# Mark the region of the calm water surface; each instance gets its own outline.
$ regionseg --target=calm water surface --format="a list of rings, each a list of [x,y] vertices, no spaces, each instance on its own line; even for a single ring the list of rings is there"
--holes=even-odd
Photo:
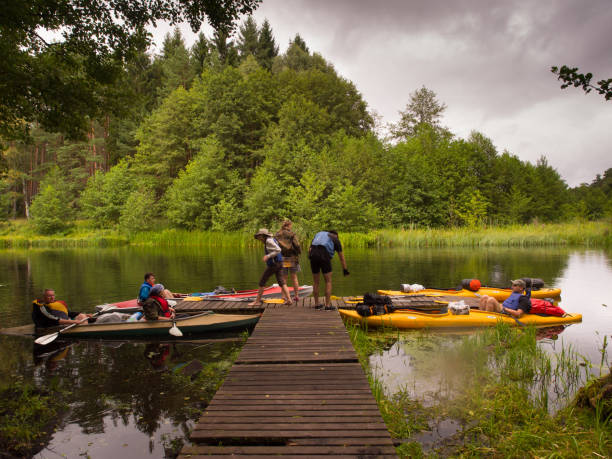
[[[58,377],[63,384],[76,384],[71,409],[39,457],[75,456],[88,451],[94,457],[162,457],[169,438],[184,437],[205,401],[186,399],[180,388],[172,385],[172,375],[187,362],[196,360],[204,365],[225,360],[236,344],[224,342],[210,344],[182,343],[159,349],[159,343],[134,342],[120,343],[87,342],[71,344],[42,356],[32,355],[32,338],[0,336],[0,378],[4,381],[16,373],[43,386]],[[570,312],[583,313],[583,323],[567,327],[556,339],[542,339],[539,344],[552,352],[570,344],[579,354],[599,365],[603,336],[612,337],[612,252],[607,250],[562,249],[346,249],[345,254],[351,275],[342,278],[338,261],[334,260],[334,295],[355,295],[384,288],[397,289],[401,283],[419,283],[432,287],[454,287],[464,278],[478,277],[485,285],[507,286],[510,280],[519,277],[540,277],[549,285],[562,288],[561,307]],[[97,304],[134,298],[146,271],[155,271],[158,281],[177,292],[209,291],[218,285],[239,289],[254,288],[263,268],[260,250],[248,249],[172,248],[142,248],[127,247],[110,249],[24,250],[0,251],[0,327],[12,327],[29,323],[32,299],[44,288],[55,288],[58,299],[64,299],[73,310],[91,312]],[[417,352],[402,345],[401,339],[386,354],[371,357],[389,389],[411,384],[415,389],[415,395],[424,394],[435,376],[435,368],[427,369],[427,350],[451,344],[452,339],[432,335]],[[312,284],[306,259],[302,259],[301,283]],[[155,361],[160,352],[166,355],[162,363]],[[160,398],[160,389],[172,395]]]

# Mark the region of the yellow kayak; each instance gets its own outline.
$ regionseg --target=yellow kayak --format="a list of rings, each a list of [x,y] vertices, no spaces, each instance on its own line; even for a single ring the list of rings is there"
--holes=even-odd
[[[486,287],[481,287],[478,291],[473,291],[466,289],[462,289],[458,290],[452,289],[447,290],[443,289],[425,289],[417,292],[409,293],[391,290],[378,290],[379,294],[392,296],[407,295],[451,296],[466,297],[476,297],[485,295],[493,297],[500,301],[507,299],[513,291],[509,289]],[[551,298],[555,298],[559,297],[561,293],[561,289],[557,288],[543,288],[531,291],[531,297],[540,299]]]
[[[366,324],[370,327],[385,327],[403,329],[446,328],[469,328],[489,326],[495,326],[500,320],[512,326],[523,325],[533,325],[537,327],[545,327],[573,323],[582,321],[582,314],[567,314],[566,317],[546,316],[531,314],[525,314],[518,320],[520,324],[510,316],[506,314],[476,310],[472,310],[466,315],[454,315],[450,313],[433,314],[408,311],[398,311],[388,314],[363,317],[354,310],[339,309],[341,316],[355,322]]]

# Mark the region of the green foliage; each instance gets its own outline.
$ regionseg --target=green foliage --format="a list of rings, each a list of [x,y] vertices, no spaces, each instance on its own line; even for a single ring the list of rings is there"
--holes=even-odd
[[[120,79],[122,63],[127,62],[144,36],[148,41],[149,37],[144,31],[147,26],[164,19],[174,24],[188,22],[195,31],[206,20],[217,29],[227,31],[238,17],[252,12],[258,4],[258,0],[230,0],[220,5],[215,1],[199,0],[188,2],[156,2],[124,0],[83,4],[74,0],[60,0],[52,2],[28,1],[4,5],[0,23],[0,58],[5,70],[0,75],[0,105],[4,114],[0,119],[0,134],[12,138],[27,136],[30,122],[37,121],[50,131],[59,130],[77,138],[86,131],[88,116],[95,119],[111,112],[120,112],[127,104],[114,84]],[[41,38],[41,31],[61,32],[63,38],[50,43]]]
[[[129,197],[136,188],[138,182],[128,167],[127,161],[122,161],[106,173],[99,172],[90,178],[82,195],[80,203],[83,217],[90,219],[94,227],[106,228],[111,227],[118,223],[124,206]]]
[[[594,89],[599,94],[604,96],[606,100],[612,100],[612,78],[598,81],[596,85],[590,84],[593,76],[592,73],[580,74],[577,67],[571,68],[565,65],[564,65],[559,68],[555,66],[551,67],[551,72],[556,75],[558,80],[563,82],[560,88],[564,89],[570,86],[581,87],[587,94]]]
[[[57,414],[60,407],[58,395],[36,389],[19,381],[13,381],[9,387],[3,388],[0,392],[1,397],[0,412],[0,449],[9,455],[23,457],[30,456],[44,438],[48,435],[46,431]]]
[[[70,211],[54,186],[49,184],[43,188],[41,192],[35,198],[30,209],[32,222],[37,232],[44,234],[53,234],[64,230],[69,227],[70,223],[69,217]]]
[[[237,225],[243,221],[240,217],[231,215],[231,213],[240,213],[240,209],[235,206],[239,200],[243,185],[242,181],[235,170],[230,170],[225,151],[216,139],[210,137],[205,142],[196,156],[179,175],[166,192],[164,199],[168,219],[174,226],[191,229],[210,229],[213,225],[213,214],[215,230],[237,229]]]
[[[142,186],[130,194],[123,207],[119,219],[119,229],[123,232],[128,233],[134,233],[140,231],[160,228],[155,224],[157,212],[156,207],[156,202],[153,190],[146,186]]]
[[[436,98],[436,94],[424,86],[410,94],[410,101],[407,105],[405,110],[400,112],[401,117],[399,122],[391,127],[391,133],[394,138],[401,139],[405,139],[416,135],[419,129],[424,126],[429,126],[440,130],[439,120],[447,107],[444,103],[440,103]]]

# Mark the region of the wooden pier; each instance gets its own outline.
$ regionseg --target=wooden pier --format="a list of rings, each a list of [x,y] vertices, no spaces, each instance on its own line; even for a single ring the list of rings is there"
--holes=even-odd
[[[184,447],[179,458],[242,456],[249,457],[396,457],[395,449],[343,323],[337,311],[315,310],[312,298],[306,298],[291,306],[271,303],[265,304],[265,311],[224,382],[205,411],[191,434],[193,445]],[[217,312],[242,310],[247,304],[204,301],[194,303],[193,308],[213,309]],[[335,307],[345,307],[344,299],[332,300]],[[184,311],[184,302],[176,307]]]

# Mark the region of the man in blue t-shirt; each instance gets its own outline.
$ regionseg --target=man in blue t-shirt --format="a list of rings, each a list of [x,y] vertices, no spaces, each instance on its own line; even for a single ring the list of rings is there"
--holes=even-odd
[[[520,318],[524,313],[528,313],[531,308],[531,303],[530,299],[531,289],[527,289],[526,294],[523,294],[527,285],[523,279],[512,280],[512,292],[508,298],[501,304],[493,297],[483,295],[479,301],[479,309],[482,310],[507,314],[515,318]]]
[[[342,247],[336,231],[331,230],[318,232],[313,239],[309,251],[309,257],[313,279],[313,294],[315,301],[315,308],[320,310],[323,306],[319,304],[319,290],[320,272],[323,273],[325,284],[325,310],[331,310],[335,308],[331,305],[332,281],[332,269],[331,260],[335,252],[337,252],[343,268],[344,277],[349,274],[344,256],[342,251]]]
[[[138,304],[142,305],[143,302],[149,297],[151,288],[155,283],[156,279],[154,273],[149,272],[144,275],[144,283],[141,285],[138,296]]]

